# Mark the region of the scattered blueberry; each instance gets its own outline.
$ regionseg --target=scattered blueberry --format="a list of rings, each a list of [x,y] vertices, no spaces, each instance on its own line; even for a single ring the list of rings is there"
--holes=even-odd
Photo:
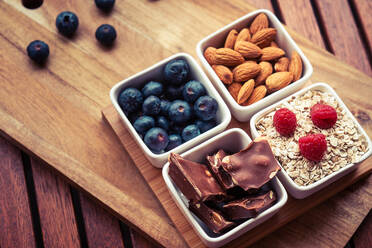
[[[218,109],[218,105],[217,101],[213,98],[209,96],[202,96],[195,102],[194,106],[194,110],[197,117],[202,120],[206,121],[210,120],[215,119],[217,110]]]
[[[43,2],[43,0],[22,0],[22,3],[26,8],[33,9],[37,8],[41,6]]]
[[[34,40],[28,45],[27,50],[28,56],[34,61],[40,64],[44,62],[47,58],[49,55],[49,47],[45,42],[38,40]]]
[[[151,81],[147,83],[141,90],[145,98],[146,97],[151,95],[160,96],[163,92],[163,85],[161,83],[153,81]]]
[[[182,132],[182,137],[185,142],[190,140],[200,135],[200,131],[198,127],[196,125],[192,124],[185,127]]]
[[[170,125],[168,119],[163,116],[158,116],[156,119],[156,126],[164,129],[165,130],[169,130]]]
[[[190,81],[184,86],[182,94],[184,99],[188,102],[191,103],[195,102],[199,97],[205,95],[206,93],[206,89],[200,82],[193,80],[191,81]]]
[[[142,106],[142,110],[145,115],[156,115],[160,113],[161,105],[161,101],[157,96],[153,96],[151,95],[145,99]]]
[[[114,27],[108,24],[103,24],[97,28],[95,35],[96,38],[102,45],[107,46],[111,46],[115,40],[117,35]]]
[[[115,0],[95,0],[95,5],[96,3],[97,8],[101,9],[101,10],[106,12],[110,11],[113,7],[115,3]]]
[[[183,124],[190,120],[191,114],[191,109],[188,103],[184,101],[180,100],[176,100],[172,102],[169,108],[169,112],[168,113],[169,119],[178,124]]]
[[[159,153],[166,148],[169,142],[169,139],[167,134],[165,130],[161,128],[155,127],[147,131],[146,135],[145,133],[144,141],[147,146],[154,152]]]
[[[182,94],[184,86],[183,84],[178,86],[168,85],[165,91],[166,96],[169,100],[173,100],[180,99],[182,98]]]
[[[168,111],[170,106],[170,102],[166,100],[161,100],[161,109],[160,113],[164,116],[168,116]]]
[[[56,19],[56,26],[59,32],[65,36],[70,37],[75,33],[79,25],[79,21],[77,15],[69,11],[64,11],[59,14]]]
[[[172,150],[173,149],[178,146],[182,144],[182,139],[180,135],[176,134],[172,134],[170,135],[169,136],[169,142],[167,148],[166,146],[166,151]]]
[[[175,60],[168,62],[164,68],[163,75],[165,80],[170,83],[175,85],[179,85],[185,82],[188,78],[190,70],[188,64],[185,60],[181,59],[177,59],[179,60]]]
[[[119,104],[125,113],[131,113],[136,111],[140,109],[142,105],[143,101],[143,97],[141,93],[138,89],[134,88],[128,88],[126,89],[120,93],[118,100]]]
[[[155,126],[155,122],[154,118],[145,115],[138,118],[137,119],[134,123],[133,125],[137,132],[142,134],[144,133],[151,128],[152,128]]]
[[[214,120],[207,121],[197,120],[195,123],[199,129],[201,133],[203,133],[211,129],[217,125],[216,121]]]

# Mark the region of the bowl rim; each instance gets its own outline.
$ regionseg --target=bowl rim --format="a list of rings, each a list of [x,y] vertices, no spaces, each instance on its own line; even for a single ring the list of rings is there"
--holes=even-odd
[[[172,181],[168,173],[170,164],[168,161],[162,168],[162,175],[167,187],[175,202],[177,201],[176,206],[181,205],[182,206],[180,210],[185,216],[188,221],[189,221],[191,226],[195,228],[200,236],[207,242],[216,244],[224,241],[230,238],[235,234],[243,229],[247,228],[252,224],[270,214],[274,213],[284,206],[288,199],[288,195],[284,187],[276,175],[271,182],[276,184],[282,196],[274,205],[265,210],[254,218],[249,219],[238,225],[232,229],[225,233],[216,237],[212,237],[208,235],[196,220],[189,209],[185,205],[180,196],[177,192],[176,186]],[[218,139],[236,132],[240,135],[250,143],[252,140],[245,131],[240,128],[231,128],[219,134],[211,139],[206,141],[191,149],[179,155],[186,156],[190,154],[198,151],[198,149],[209,145]]]
[[[328,175],[318,181],[306,186],[302,186],[298,185],[290,178],[288,174],[279,161],[278,162],[282,168],[281,172],[284,177],[286,181],[290,186],[298,191],[305,192],[311,191],[322,185],[333,178],[345,171],[357,165],[362,162],[369,157],[372,153],[372,143],[368,135],[363,128],[355,118],[348,108],[332,87],[327,84],[323,82],[318,82],[308,86],[268,107],[263,109],[252,116],[250,123],[250,127],[252,136],[255,137],[260,136],[255,126],[258,120],[262,118],[265,115],[273,111],[277,107],[291,99],[292,97],[296,97],[302,95],[310,90],[318,90],[332,94],[335,98],[337,102],[345,112],[347,116],[351,118],[359,132],[365,137],[368,145],[366,153],[360,158],[358,162],[353,163],[349,163],[339,170]]]
[[[275,15],[270,11],[266,9],[259,9],[249,13],[224,26],[206,37],[199,41],[196,48],[197,55],[203,64],[210,73],[212,73],[213,79],[216,80],[218,85],[222,92],[225,96],[230,104],[232,108],[238,111],[248,111],[258,106],[264,102],[262,100],[269,100],[285,92],[281,89],[267,96],[269,99],[265,98],[252,104],[247,106],[242,106],[237,103],[228,91],[226,87],[222,82],[209,64],[206,60],[204,56],[202,47],[217,35],[227,30],[231,30],[236,25],[252,17],[261,13],[265,13],[271,22],[275,22],[278,26],[278,32],[281,32],[286,37],[287,41],[293,49],[295,51],[299,54],[302,60],[303,64],[303,72],[306,66],[307,72],[303,74],[301,78],[287,86],[282,89],[284,89],[293,85],[297,85],[309,79],[313,72],[313,67],[308,59],[297,44],[292,38],[283,25]]]
[[[219,129],[217,128],[221,128],[225,129],[228,124],[231,120],[231,113],[229,109],[226,104],[213,85],[200,66],[192,56],[186,53],[176,53],[140,71],[117,83],[111,88],[110,93],[110,99],[116,110],[119,114],[125,125],[127,129],[134,139],[139,143],[141,148],[145,154],[153,159],[162,159],[166,156],[171,152],[178,152],[196,141],[198,145],[201,139],[206,139],[206,137],[211,135]],[[116,96],[118,92],[125,88],[125,86],[131,82],[131,81],[163,66],[167,63],[175,59],[185,59],[197,74],[201,77],[203,82],[201,82],[203,85],[210,84],[207,88],[209,95],[213,97],[217,101],[219,105],[219,109],[222,113],[221,122],[217,125],[211,129],[188,141],[176,147],[169,151],[163,153],[157,154],[151,151],[144,142],[139,135],[128,118],[124,113],[119,104]]]

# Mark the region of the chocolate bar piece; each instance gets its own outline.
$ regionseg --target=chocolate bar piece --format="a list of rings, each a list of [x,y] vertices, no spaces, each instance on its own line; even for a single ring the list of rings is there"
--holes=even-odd
[[[170,164],[169,169],[169,175],[188,200],[196,202],[203,201],[220,201],[225,198],[225,194],[221,187],[205,165],[190,161],[183,158],[179,155],[172,152],[169,156],[169,160]]]
[[[223,211],[229,219],[234,221],[243,219],[252,218],[256,216],[261,212],[265,210],[274,204],[276,200],[276,194],[271,190],[264,195],[248,197],[231,202],[223,206]]]
[[[222,216],[222,214],[217,211],[210,208],[203,203],[201,202],[198,203],[190,202],[189,207],[190,210],[197,216],[215,233],[222,233],[222,232],[235,226],[235,223],[227,220]]]
[[[215,177],[222,187],[226,190],[231,189],[235,186],[232,181],[230,175],[223,169],[222,164],[222,159],[227,155],[221,148],[217,153],[211,156],[207,156],[208,166]]]
[[[280,167],[273,154],[270,146],[268,142],[265,138],[260,137],[249,144],[247,148],[235,154],[229,156],[225,156],[222,160],[222,167],[231,177],[233,183],[246,191],[253,189],[257,189],[272,179],[280,169]]]

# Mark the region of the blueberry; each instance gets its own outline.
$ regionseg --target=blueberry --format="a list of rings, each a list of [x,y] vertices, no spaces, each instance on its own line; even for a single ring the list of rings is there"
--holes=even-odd
[[[165,130],[169,130],[170,125],[168,119],[163,116],[158,116],[156,119],[156,126],[164,129]]]
[[[170,100],[182,99],[182,94],[184,86],[183,84],[179,86],[169,85],[168,85],[165,91],[165,93],[166,97]]]
[[[218,105],[217,101],[213,98],[209,96],[202,96],[195,102],[194,107],[194,109],[196,116],[200,119],[204,121],[215,119],[217,110],[218,109]]]
[[[199,129],[201,133],[203,133],[211,129],[217,125],[216,121],[214,120],[207,121],[197,120],[195,123]]]
[[[170,135],[169,136],[169,142],[167,148],[166,146],[166,151],[172,150],[173,149],[178,146],[182,144],[182,139],[180,135],[176,134],[172,134]]]
[[[170,126],[170,133],[175,134],[177,134],[181,135],[182,133],[182,131],[186,125],[180,125],[173,122],[172,122]]]
[[[168,116],[168,111],[170,106],[170,102],[166,100],[161,100],[161,109],[160,113],[164,116]]]
[[[206,90],[204,86],[199,82],[194,80],[187,82],[183,89],[183,93],[182,91],[183,97],[187,102],[192,103],[196,101],[199,97],[204,95],[206,94]]]
[[[167,147],[169,140],[168,135],[164,129],[156,127],[149,129],[146,133],[144,139],[145,144],[153,151],[155,152],[159,152]]]
[[[155,122],[154,118],[145,115],[138,118],[137,119],[134,123],[133,125],[137,132],[141,134],[144,134],[146,131],[155,126]]]
[[[130,122],[133,123],[140,117],[144,115],[143,114],[142,112],[132,112],[134,113],[130,113],[128,119],[129,117]]]
[[[34,61],[40,64],[41,64],[46,60],[49,55],[49,46],[45,43],[42,41],[38,40],[34,40],[28,45],[27,50],[28,56]]]
[[[153,96],[151,95],[145,99],[142,106],[142,110],[145,115],[156,115],[160,113],[161,105],[161,101],[157,96]]]
[[[151,81],[147,83],[141,90],[145,98],[146,97],[151,95],[160,96],[163,92],[163,85],[161,83],[153,81]]]
[[[97,28],[95,35],[96,38],[102,45],[107,46],[111,46],[115,40],[117,35],[114,27],[108,24],[103,24]]]
[[[182,137],[185,142],[190,140],[200,135],[200,131],[198,127],[196,125],[192,124],[185,127],[182,132]]]
[[[140,109],[143,102],[143,97],[141,93],[138,89],[134,88],[128,88],[123,91],[119,94],[118,100],[119,104],[125,113],[131,113],[136,111]]]
[[[65,36],[70,37],[75,33],[79,25],[79,21],[77,15],[69,11],[64,11],[59,14],[56,19],[56,26],[59,32]]]
[[[177,124],[185,124],[190,119],[191,115],[191,109],[188,103],[184,101],[180,100],[176,100],[172,102],[169,108],[168,116],[170,120]]]
[[[179,60],[175,60],[168,62],[164,68],[163,75],[165,80],[170,83],[175,85],[179,85],[183,83],[188,79],[190,71],[188,63],[185,60],[181,59],[177,59]]]
[[[95,5],[96,3],[97,8],[101,9],[101,10],[106,12],[110,11],[113,7],[115,3],[115,0],[95,0]]]

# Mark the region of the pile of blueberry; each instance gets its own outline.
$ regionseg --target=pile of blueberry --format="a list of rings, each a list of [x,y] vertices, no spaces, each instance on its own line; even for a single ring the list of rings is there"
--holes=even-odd
[[[216,100],[208,95],[204,86],[199,82],[194,80],[190,80],[190,69],[188,63],[182,59],[176,59],[167,63],[163,69],[163,82],[151,81],[146,83],[141,89],[133,88],[127,88],[121,92],[118,98],[119,104],[137,132],[141,137],[152,152],[159,154],[171,150],[185,142],[190,140],[216,126],[216,115],[218,108],[218,104]]]
[[[79,24],[79,20],[76,14],[72,12],[68,11],[63,11],[57,16],[56,21],[56,26],[59,32],[66,37],[73,37],[78,28]],[[43,64],[49,56],[49,46],[45,42],[38,40],[34,40],[28,45],[27,50],[28,56],[34,61],[39,64]],[[104,46],[111,46],[114,42],[117,36],[116,31],[114,27],[108,24],[103,24],[96,29],[95,35],[96,39]],[[106,12],[110,11],[114,6],[115,0],[95,0],[95,3],[98,8],[103,11]],[[44,2],[41,0],[22,0],[25,7],[30,8],[37,8]]]

